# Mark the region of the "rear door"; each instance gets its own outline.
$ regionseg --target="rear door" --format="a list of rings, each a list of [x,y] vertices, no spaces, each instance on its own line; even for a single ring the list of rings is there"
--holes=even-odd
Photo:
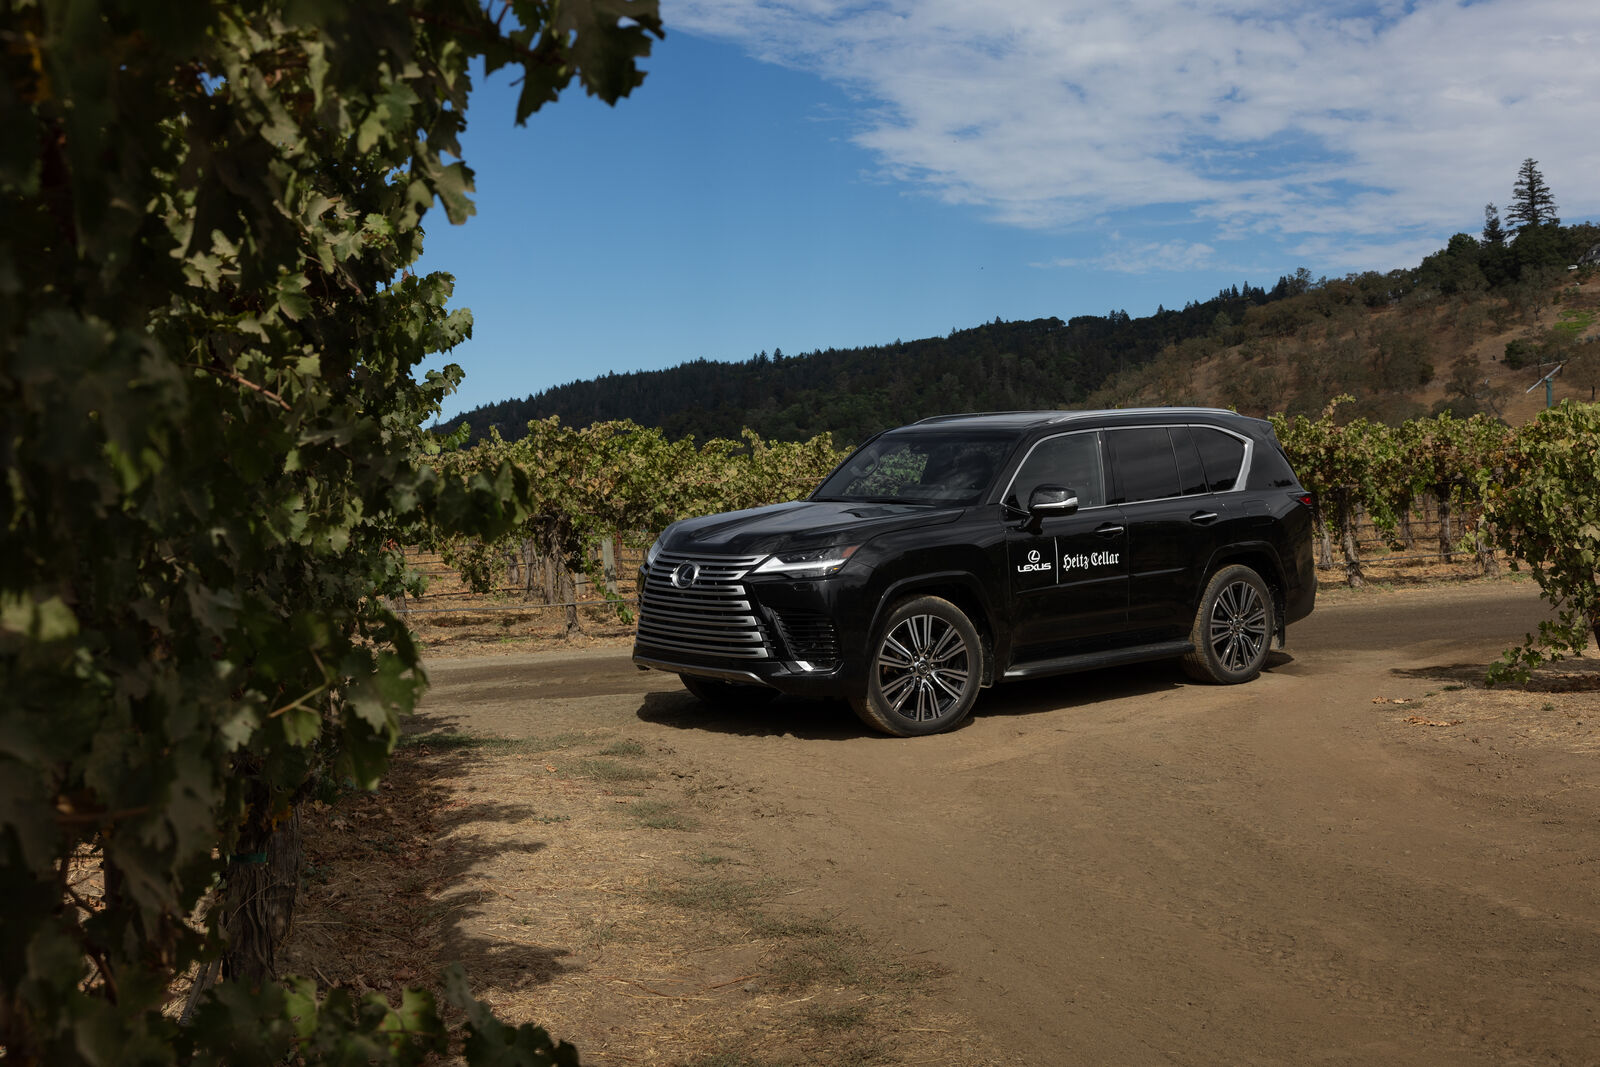
[[[1121,509],[1127,525],[1129,568],[1129,628],[1149,640],[1181,638],[1189,633],[1205,570],[1227,525],[1227,501],[1210,491],[1199,452],[1188,426],[1155,426],[1111,429],[1105,432],[1113,479],[1112,503]]]

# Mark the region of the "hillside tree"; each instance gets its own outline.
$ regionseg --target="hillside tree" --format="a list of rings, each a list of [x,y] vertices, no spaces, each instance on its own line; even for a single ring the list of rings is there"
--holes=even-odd
[[[1592,403],[1596,402],[1600,387],[1600,340],[1590,339],[1577,346],[1576,350],[1563,369],[1563,373],[1569,384],[1581,390],[1586,389],[1588,393],[1588,400]]]
[[[1548,225],[1560,225],[1553,195],[1538,168],[1537,161],[1530,157],[1524,160],[1519,170],[1514,187],[1512,202],[1507,212],[1507,219],[1514,223],[1518,231]]]
[[[1499,248],[1504,247],[1507,239],[1507,235],[1499,215],[1497,207],[1492,201],[1485,205],[1484,215],[1485,222],[1481,237],[1482,242],[1486,247]]]

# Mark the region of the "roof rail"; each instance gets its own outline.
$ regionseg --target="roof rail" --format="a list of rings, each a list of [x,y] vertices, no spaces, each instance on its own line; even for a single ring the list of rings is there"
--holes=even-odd
[[[1053,412],[1041,410],[1026,410],[1020,409],[1007,411],[985,411],[956,413],[932,416],[917,420],[912,425],[942,422],[968,418],[996,416],[1035,415],[1042,417],[1053,414]]]

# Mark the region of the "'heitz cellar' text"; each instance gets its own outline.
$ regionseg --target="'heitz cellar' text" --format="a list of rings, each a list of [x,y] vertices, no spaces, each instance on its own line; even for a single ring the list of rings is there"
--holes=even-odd
[[[1061,569],[1063,573],[1076,569],[1114,565],[1120,561],[1120,554],[1115,552],[1096,552],[1087,554],[1063,555],[1061,561]]]

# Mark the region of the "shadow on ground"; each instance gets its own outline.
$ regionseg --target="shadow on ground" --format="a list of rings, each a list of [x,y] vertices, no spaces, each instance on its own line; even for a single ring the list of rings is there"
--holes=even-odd
[[[1509,691],[1557,693],[1600,691],[1600,660],[1564,660],[1541,668],[1525,683],[1503,682],[1497,687]],[[1433,664],[1416,668],[1394,669],[1390,672],[1399,677],[1445,681],[1478,688],[1486,687],[1485,677],[1489,665],[1481,663]]]
[[[890,739],[862,723],[845,701],[806,700],[787,696],[766,702],[754,702],[747,707],[711,708],[686,691],[646,693],[637,712],[639,720],[666,727],[755,737],[788,736],[806,740],[835,741],[875,737]],[[1186,677],[1176,663],[1160,662],[1110,668],[1002,684],[982,691],[970,718],[956,729],[987,718],[1034,715],[1083,707],[1103,700],[1156,694],[1199,684]],[[1294,657],[1280,651],[1270,652],[1266,667],[1268,671],[1293,665]]]
[[[413,725],[377,793],[352,792],[310,805],[304,814],[306,851],[296,926],[284,951],[282,972],[314,975],[324,987],[341,986],[359,993],[376,990],[395,1002],[402,987],[422,985],[439,992],[439,961],[461,961],[477,987],[513,988],[550,981],[568,971],[565,948],[467,935],[463,924],[476,907],[496,897],[496,887],[476,870],[488,861],[542,852],[547,843],[524,834],[490,840],[463,829],[480,826],[539,826],[539,813],[525,805],[502,803],[490,795],[467,797],[443,783],[471,781],[474,768],[485,760],[479,740],[449,732],[449,721],[433,717]]]

